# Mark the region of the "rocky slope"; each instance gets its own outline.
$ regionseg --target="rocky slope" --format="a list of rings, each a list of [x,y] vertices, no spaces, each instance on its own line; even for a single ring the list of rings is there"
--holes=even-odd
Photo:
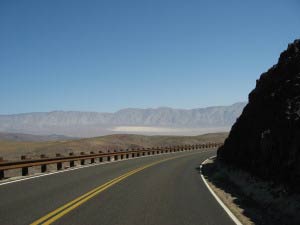
[[[218,158],[225,162],[239,167],[263,178],[274,181],[295,190],[300,187],[300,40],[297,40],[288,46],[287,50],[281,53],[278,63],[261,76],[257,82],[256,87],[249,95],[249,102],[242,114],[234,125],[223,147],[218,150]]]

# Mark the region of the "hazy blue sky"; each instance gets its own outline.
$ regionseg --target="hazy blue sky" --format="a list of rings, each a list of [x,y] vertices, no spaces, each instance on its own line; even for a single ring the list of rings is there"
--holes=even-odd
[[[225,105],[240,101],[245,101],[250,90],[254,88],[256,80],[260,74],[276,63],[280,52],[286,49],[288,43],[300,37],[300,0],[260,0],[244,1],[184,0],[180,1],[148,0],[93,1],[83,0],[45,0],[27,1],[1,0],[0,8],[0,114],[40,111],[65,110],[98,111],[114,111],[127,107],[150,107],[167,106],[179,108],[193,108],[214,105]]]

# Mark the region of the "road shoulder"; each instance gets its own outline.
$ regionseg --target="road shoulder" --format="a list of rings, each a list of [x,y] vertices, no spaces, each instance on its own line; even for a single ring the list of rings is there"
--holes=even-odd
[[[275,225],[290,224],[300,224],[300,217],[298,216],[300,208],[300,196],[296,194],[287,193],[283,187],[279,187],[261,180],[252,176],[247,172],[232,168],[219,162],[215,159],[208,159],[202,166],[203,177],[213,191],[238,219],[243,225],[256,224],[271,224]]]

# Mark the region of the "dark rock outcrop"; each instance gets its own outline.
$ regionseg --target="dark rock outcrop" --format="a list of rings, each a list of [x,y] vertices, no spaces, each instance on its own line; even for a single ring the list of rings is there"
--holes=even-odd
[[[257,82],[256,87],[249,95],[249,103],[244,109],[242,114],[233,126],[229,136],[222,147],[218,151],[218,158],[222,161],[250,172],[264,179],[270,180],[295,190],[300,187],[300,40],[297,40],[288,46],[287,50],[281,53],[278,63],[261,76]]]

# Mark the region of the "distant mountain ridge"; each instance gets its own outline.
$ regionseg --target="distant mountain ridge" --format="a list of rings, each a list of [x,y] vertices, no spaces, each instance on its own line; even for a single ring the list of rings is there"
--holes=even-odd
[[[41,112],[10,115],[0,115],[0,131],[4,132],[42,134],[56,134],[72,136],[93,136],[113,133],[113,128],[117,126],[134,126],[157,127],[180,128],[203,128],[226,127],[230,128],[242,111],[246,103],[237,103],[230,106],[219,106],[194,109],[176,109],[164,107],[158,108],[140,109],[130,108],[121,110],[114,113],[89,112],[67,111]]]

